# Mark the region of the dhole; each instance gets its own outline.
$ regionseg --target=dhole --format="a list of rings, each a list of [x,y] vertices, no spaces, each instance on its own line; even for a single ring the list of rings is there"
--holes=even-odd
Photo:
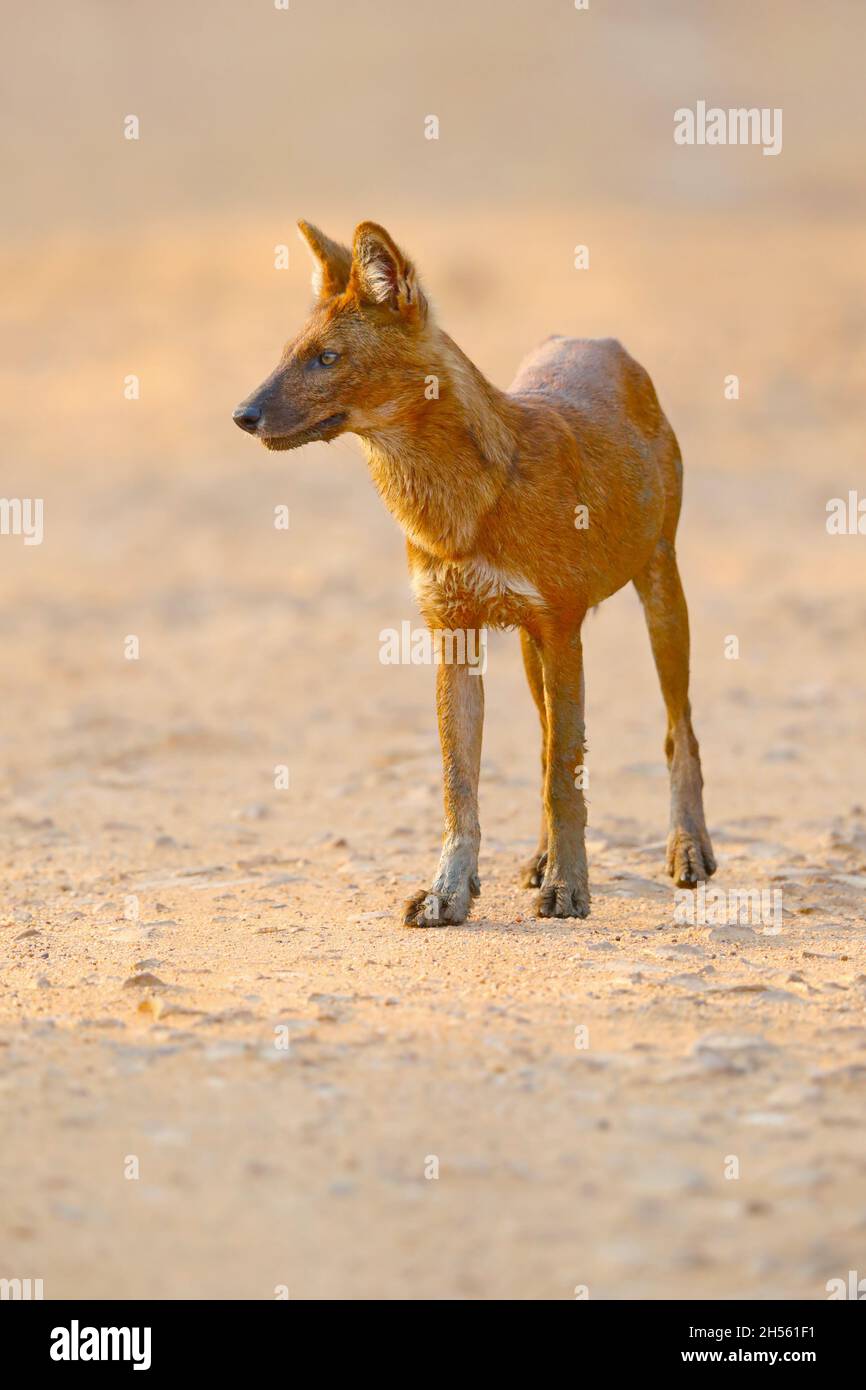
[[[414,267],[383,228],[367,221],[357,227],[351,251],[303,221],[298,227],[313,256],[316,304],[301,332],[286,346],[276,370],[233,412],[236,423],[271,449],[290,449],[348,431],[360,436],[374,483],[406,535],[412,586],[430,629],[468,631],[482,626],[519,627],[526,672],[542,725],[543,815],[539,846],[523,870],[523,884],[540,888],[535,909],[543,917],[586,917],[590,904],[585,844],[586,813],[579,772],[584,760],[584,679],[580,628],[588,610],[632,580],[642,601],[667,713],[666,751],[672,791],[666,868],[679,886],[693,886],[716,869],[704,818],[699,750],[690,719],[688,616],[673,549],[681,501],[682,466],[678,445],[647,374],[616,341],[550,338],[526,358],[507,394],[492,386],[434,320]],[[480,836],[477,803],[483,712],[482,679],[463,663],[437,665],[437,706],[444,767],[445,833],[433,887],[419,891],[405,906],[405,925],[421,927],[463,922],[479,889],[478,864]],[[424,383],[438,379],[438,398],[429,400]],[[585,508],[586,528],[576,527],[577,508]]]

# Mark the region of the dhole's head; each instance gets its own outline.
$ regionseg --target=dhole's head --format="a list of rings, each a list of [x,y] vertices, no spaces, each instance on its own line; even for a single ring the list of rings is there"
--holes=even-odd
[[[316,440],[330,440],[346,430],[362,434],[379,432],[417,408],[430,358],[423,348],[428,317],[427,304],[413,268],[384,229],[366,221],[356,229],[351,252],[302,220],[298,228],[313,257],[315,306],[299,334],[285,346],[279,363],[270,376],[233,411],[234,421],[270,449],[292,449]]]

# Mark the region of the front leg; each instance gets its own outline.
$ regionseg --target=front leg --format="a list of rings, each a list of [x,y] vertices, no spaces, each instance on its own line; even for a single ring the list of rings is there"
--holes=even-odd
[[[482,678],[477,669],[464,663],[445,663],[437,668],[436,688],[438,721],[443,760],[445,827],[442,851],[436,877],[430,890],[422,890],[406,902],[403,923],[413,927],[430,927],[463,922],[468,914],[472,898],[481,892],[477,871],[480,834],[478,815],[478,791],[484,703]]]
[[[587,917],[590,909],[585,839],[586,812],[583,791],[583,771],[585,748],[584,685],[580,623],[566,631],[545,634],[542,650],[547,731],[547,749],[544,796],[548,827],[548,855],[536,908],[538,915],[544,917]]]

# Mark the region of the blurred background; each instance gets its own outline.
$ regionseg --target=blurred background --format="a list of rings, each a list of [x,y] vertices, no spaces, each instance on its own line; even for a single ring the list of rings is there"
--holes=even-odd
[[[253,664],[274,620],[279,648],[291,637],[291,604],[336,593],[345,628],[333,661],[376,666],[378,647],[353,621],[352,605],[369,600],[373,628],[383,614],[410,615],[399,535],[369,486],[354,442],[270,458],[229,426],[231,409],[266,373],[308,309],[309,264],[293,228],[301,215],[345,239],[362,218],[381,220],[416,260],[444,325],[497,385],[507,385],[522,354],[549,332],[618,336],[649,370],[681,441],[688,478],[681,545],[689,589],[707,583],[693,627],[714,649],[760,604],[823,605],[822,585],[842,591],[826,627],[861,615],[857,540],[825,536],[825,501],[854,487],[862,453],[861,403],[864,378],[863,117],[857,69],[865,15],[857,2],[699,5],[625,3],[579,11],[564,0],[490,5],[292,2],[288,11],[229,0],[178,5],[86,3],[7,15],[10,64],[3,121],[5,318],[4,495],[45,498],[46,545],[3,545],[7,611],[19,663],[44,636],[36,670],[55,671],[28,716],[44,718],[65,661],[111,688],[130,671],[92,661],[93,641],[120,628],[161,633],[134,678],[166,699],[177,682],[193,681],[203,702],[216,696],[201,657],[213,622],[219,662],[224,623],[236,623],[249,649],[235,674],[246,699],[261,679]],[[674,109],[708,103],[784,108],[783,153],[773,159],[754,147],[677,147],[672,139]],[[764,622],[754,659],[813,683],[821,675]],[[270,525],[276,502],[293,508],[291,538]],[[573,269],[574,245],[589,246],[590,271]],[[127,374],[140,377],[140,401],[123,398]],[[724,377],[740,377],[740,400],[724,399]],[[277,244],[289,245],[289,270],[273,269]],[[124,139],[126,115],[139,116],[140,140]],[[440,139],[424,139],[426,115],[439,116]]]
[[[349,910],[380,913],[376,932],[390,933],[393,904],[433,868],[439,832],[438,760],[429,669],[379,665],[379,630],[415,619],[399,532],[375,495],[355,440],[269,455],[233,427],[230,411],[267,373],[308,310],[310,263],[294,232],[300,216],[345,241],[361,219],[381,221],[416,262],[442,324],[497,386],[507,386],[522,355],[548,333],[618,337],[648,369],[683,450],[687,491],[678,547],[693,629],[693,701],[713,827],[756,825],[781,864],[812,846],[864,796],[864,538],[826,534],[826,502],[864,484],[862,418],[866,382],[862,66],[866,11],[857,0],[592,2],[587,12],[566,1],[291,0],[286,12],[266,0],[153,0],[148,4],[80,2],[8,8],[0,148],[3,176],[2,496],[44,498],[45,543],[0,538],[6,908],[4,1009],[13,1041],[48,1019],[69,1030],[104,1015],[132,1025],[114,1001],[134,958],[155,956],[123,921],[127,893],[165,895],[195,868],[285,852],[312,864],[283,895],[325,944]],[[594,766],[591,819],[600,834],[662,839],[667,815],[662,712],[638,604],[630,590],[614,597],[587,626],[588,727]],[[84,1286],[91,1291],[226,1293],[206,1245],[185,1264],[166,1233],[166,1276],[128,1274],[109,1237],[110,1202],[95,1236],[86,1199],[60,1202],[85,1216],[36,1217],[64,1135],[19,1112],[22,1153],[49,1155],[16,1192],[12,1238],[69,1292],[94,1241],[103,1254]],[[536,822],[537,731],[513,636],[492,639],[482,805],[491,876],[508,898],[512,862],[528,853]],[[675,146],[674,110],[708,105],[783,108],[783,149]],[[216,926],[204,893],[150,906],[144,916],[181,924],[177,937],[237,1004],[234,964],[248,947]],[[344,1279],[344,1292],[401,1290],[401,1265],[389,1255]],[[440,1269],[431,1292],[499,1288],[496,1251],[465,1286]],[[80,1181],[109,1161],[98,1129],[76,1150]],[[232,1179],[220,1172],[198,1190],[198,1213],[228,1205]],[[321,845],[349,844],[345,885],[321,869]],[[22,1054],[22,1068],[49,1065],[49,1033]],[[669,1294],[692,1288],[689,1261],[666,1270]],[[612,1297],[643,1286],[622,1283],[613,1252],[604,1277]],[[641,1277],[655,1290],[666,1259],[661,1241]],[[291,766],[291,795],[274,799],[273,767]],[[318,1293],[330,1290],[342,1247],[336,1234],[330,1276],[325,1258]],[[298,986],[315,991],[322,955],[313,954]],[[264,1240],[275,1210],[263,1200],[253,1236]],[[15,942],[52,921],[54,957],[44,941]],[[550,1292],[542,1274],[506,1292]],[[288,533],[272,526],[277,504],[291,509]],[[123,659],[127,635],[139,636],[141,660]],[[727,1290],[725,1269],[707,1274],[707,1289]],[[589,270],[574,269],[575,245],[589,247]],[[126,116],[139,117],[140,139],[124,139]],[[140,400],[123,396],[129,374],[140,378]],[[739,637],[740,660],[724,659],[728,635]],[[274,269],[275,247],[289,246],[288,269]],[[739,400],[724,397],[728,375],[739,377]],[[439,117],[439,139],[425,139],[427,116]]]

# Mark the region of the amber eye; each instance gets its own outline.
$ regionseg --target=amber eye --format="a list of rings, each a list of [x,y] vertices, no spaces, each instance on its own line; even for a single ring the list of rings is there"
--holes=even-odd
[[[319,364],[326,367],[334,364],[339,359],[339,353],[332,350],[324,350],[317,359]]]

